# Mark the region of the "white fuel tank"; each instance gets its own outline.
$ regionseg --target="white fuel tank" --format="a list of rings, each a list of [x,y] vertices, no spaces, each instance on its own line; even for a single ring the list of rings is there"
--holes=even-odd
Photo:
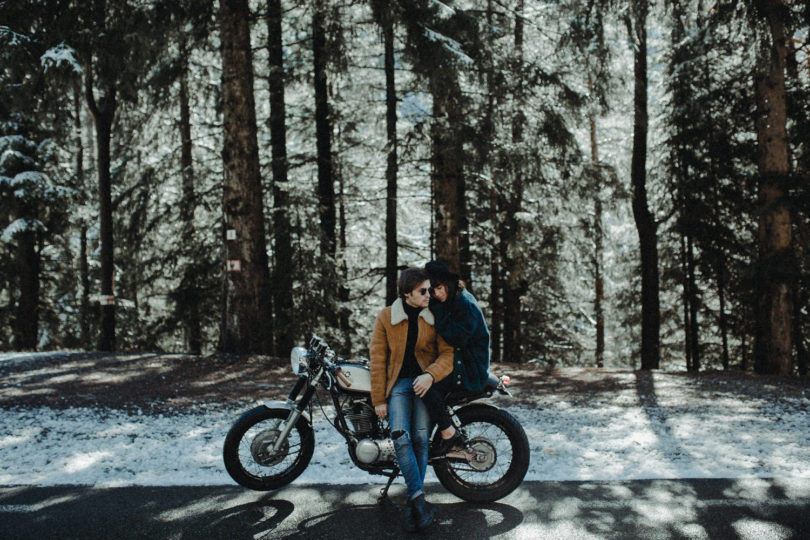
[[[352,386],[347,386],[340,377],[336,377],[337,384],[344,390],[355,392],[362,392],[369,393],[371,389],[370,374],[368,366],[363,364],[345,363],[340,364],[342,374],[349,380]]]

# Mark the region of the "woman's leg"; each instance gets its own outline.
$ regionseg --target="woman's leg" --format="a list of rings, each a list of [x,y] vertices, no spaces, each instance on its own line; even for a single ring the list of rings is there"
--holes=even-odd
[[[427,409],[431,420],[437,424],[439,431],[443,431],[452,426],[452,422],[446,407],[442,393],[434,385],[430,387],[421,400]]]
[[[412,428],[411,423],[414,413],[414,404],[418,401],[413,389],[413,379],[398,379],[392,389],[389,399],[389,424],[399,467],[407,487],[408,500],[414,499],[423,493],[422,489],[426,467],[422,468],[421,464],[417,458],[412,440]]]
[[[437,424],[438,429],[443,439],[451,439],[456,435],[456,431],[453,425],[445,403],[444,396],[457,387],[451,376],[447,377],[432,385],[428,391],[422,399],[427,407],[432,421]]]

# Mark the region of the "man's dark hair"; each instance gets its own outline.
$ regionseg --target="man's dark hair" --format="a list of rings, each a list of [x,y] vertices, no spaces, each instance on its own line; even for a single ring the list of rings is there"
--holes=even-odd
[[[398,292],[400,297],[404,299],[405,295],[412,292],[418,285],[429,279],[427,272],[424,269],[416,267],[410,267],[403,270],[398,279]]]

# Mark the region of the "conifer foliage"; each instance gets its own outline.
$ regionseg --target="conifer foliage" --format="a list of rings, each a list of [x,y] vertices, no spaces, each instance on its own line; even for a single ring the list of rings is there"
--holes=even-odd
[[[348,354],[365,354],[374,314],[396,297],[396,277],[403,268],[439,258],[460,274],[488,317],[494,361],[688,369],[740,369],[788,375],[807,371],[809,238],[810,7],[791,1],[634,0],[630,2],[487,0],[332,1],[317,0],[43,1],[0,2],[0,316],[0,349],[93,348],[283,354],[315,332]]]

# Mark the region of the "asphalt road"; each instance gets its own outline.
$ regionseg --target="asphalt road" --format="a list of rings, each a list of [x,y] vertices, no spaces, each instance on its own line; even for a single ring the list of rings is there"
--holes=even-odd
[[[438,505],[438,521],[427,530],[412,536],[401,531],[398,505],[402,504],[405,490],[401,484],[391,488],[391,504],[377,503],[380,485],[295,485],[270,493],[251,492],[236,486],[190,487],[0,487],[0,539],[87,538],[305,538],[348,539],[416,537],[455,538],[525,538],[530,539],[629,538],[790,539],[810,538],[810,482],[806,479],[703,479],[614,482],[525,482],[516,492],[499,502],[479,505],[466,503],[447,493],[438,485],[427,485],[428,499]]]

